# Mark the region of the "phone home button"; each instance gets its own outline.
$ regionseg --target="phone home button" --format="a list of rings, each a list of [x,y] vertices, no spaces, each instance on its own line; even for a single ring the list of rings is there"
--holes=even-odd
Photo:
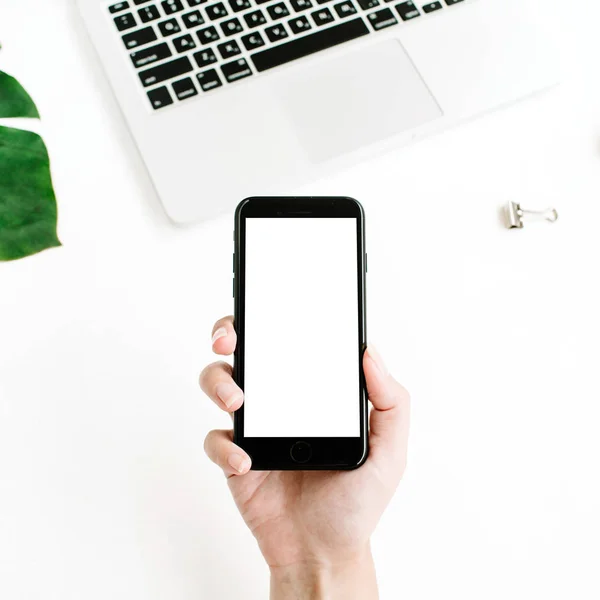
[[[311,458],[312,454],[312,450],[311,446],[306,442],[300,441],[293,444],[290,450],[290,454],[292,459],[298,463],[305,463]]]

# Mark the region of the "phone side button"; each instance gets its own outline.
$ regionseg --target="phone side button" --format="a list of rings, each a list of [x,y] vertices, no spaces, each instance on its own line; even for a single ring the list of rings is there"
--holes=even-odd
[[[232,280],[232,297],[236,298],[235,297],[235,277],[233,277]]]
[[[311,446],[306,442],[300,441],[293,444],[290,450],[291,457],[295,462],[300,463],[305,463],[309,461],[312,456],[312,450]]]

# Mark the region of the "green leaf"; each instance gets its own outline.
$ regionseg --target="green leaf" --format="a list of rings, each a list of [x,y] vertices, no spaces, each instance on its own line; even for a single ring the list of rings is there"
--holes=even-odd
[[[20,117],[35,118],[39,118],[39,114],[33,101],[29,95],[19,83],[12,76],[0,71],[0,118],[15,118]]]
[[[13,260],[34,254],[45,249],[62,245],[56,235],[57,209],[50,173],[49,157],[44,143],[40,136],[31,132],[0,126],[0,260]]]

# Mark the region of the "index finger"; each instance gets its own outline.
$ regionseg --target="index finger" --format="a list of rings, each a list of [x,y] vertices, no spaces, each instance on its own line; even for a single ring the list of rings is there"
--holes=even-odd
[[[214,326],[212,332],[212,348],[215,353],[221,355],[229,355],[233,353],[236,346],[237,338],[233,324],[233,316],[227,316],[217,321]]]

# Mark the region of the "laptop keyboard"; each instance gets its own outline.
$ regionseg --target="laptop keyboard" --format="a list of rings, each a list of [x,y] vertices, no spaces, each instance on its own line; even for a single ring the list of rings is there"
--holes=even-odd
[[[128,0],[109,4],[108,11],[153,109],[159,109],[220,88],[289,62],[352,40],[453,6],[464,0],[414,1],[381,0],[177,0]]]

